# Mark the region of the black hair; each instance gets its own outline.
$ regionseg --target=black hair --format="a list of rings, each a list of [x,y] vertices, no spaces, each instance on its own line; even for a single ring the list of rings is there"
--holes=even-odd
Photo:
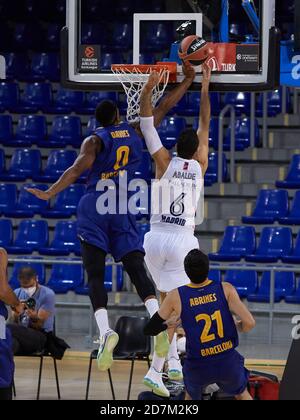
[[[102,127],[106,127],[114,124],[116,120],[117,116],[118,110],[117,104],[113,101],[109,100],[103,100],[102,102],[98,104],[95,114],[96,120],[100,123]]]
[[[180,135],[177,142],[177,151],[178,157],[189,160],[192,159],[197,150],[199,146],[199,139],[196,131],[192,129],[185,129]]]
[[[186,257],[184,263],[185,271],[192,283],[199,284],[203,283],[208,278],[209,268],[209,260],[207,256],[199,250],[195,249],[190,252]]]
[[[18,276],[20,281],[27,283],[34,278],[34,280],[37,276],[37,272],[31,267],[22,267],[19,271]]]

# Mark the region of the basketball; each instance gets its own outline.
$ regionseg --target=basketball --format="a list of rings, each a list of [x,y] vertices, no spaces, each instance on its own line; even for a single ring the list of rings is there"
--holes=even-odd
[[[185,63],[189,63],[193,66],[198,66],[203,64],[207,59],[209,55],[209,50],[208,43],[202,38],[196,35],[192,35],[183,39],[180,45],[179,52],[179,56],[181,60]]]

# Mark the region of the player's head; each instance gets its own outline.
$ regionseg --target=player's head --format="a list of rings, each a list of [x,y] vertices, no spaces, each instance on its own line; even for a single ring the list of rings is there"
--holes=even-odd
[[[198,284],[202,284],[207,280],[209,271],[209,260],[207,256],[199,250],[195,249],[190,252],[186,257],[184,263],[185,270],[187,275],[192,283]]]
[[[108,100],[103,100],[102,102],[98,104],[95,114],[97,122],[99,122],[100,123],[102,127],[107,127],[115,124],[118,123],[119,119],[119,110],[117,105],[114,101]]]
[[[199,146],[199,139],[197,134],[195,130],[191,129],[185,129],[180,135],[177,142],[177,154],[179,158],[191,160],[194,157],[198,150]]]

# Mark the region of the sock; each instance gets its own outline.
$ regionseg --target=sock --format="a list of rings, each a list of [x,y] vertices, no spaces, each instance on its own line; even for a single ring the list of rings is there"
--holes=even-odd
[[[95,312],[95,318],[100,332],[100,336],[103,336],[110,330],[108,318],[108,313],[106,309],[100,309]]]
[[[170,347],[168,355],[168,361],[173,358],[175,358],[177,361],[179,358],[177,348],[177,334],[175,333],[172,341],[170,345]]]
[[[150,315],[150,317],[153,317],[154,314],[159,311],[159,307],[158,300],[154,298],[146,301],[145,304],[147,310]]]
[[[156,353],[154,351],[153,358],[151,366],[153,368],[158,372],[162,372],[164,366],[165,360],[165,358],[158,357]]]

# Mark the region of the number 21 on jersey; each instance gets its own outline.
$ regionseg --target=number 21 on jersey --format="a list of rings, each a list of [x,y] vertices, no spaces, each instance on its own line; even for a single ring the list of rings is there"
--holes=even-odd
[[[212,333],[211,335],[210,332],[212,327],[212,323],[214,320],[217,324],[217,333],[219,337],[220,338],[224,338],[224,329],[222,317],[220,309],[211,316],[207,314],[201,314],[197,316],[196,317],[196,321],[199,322],[204,321],[205,323],[203,331],[200,338],[201,343],[204,344],[215,340],[216,339],[216,335]]]

